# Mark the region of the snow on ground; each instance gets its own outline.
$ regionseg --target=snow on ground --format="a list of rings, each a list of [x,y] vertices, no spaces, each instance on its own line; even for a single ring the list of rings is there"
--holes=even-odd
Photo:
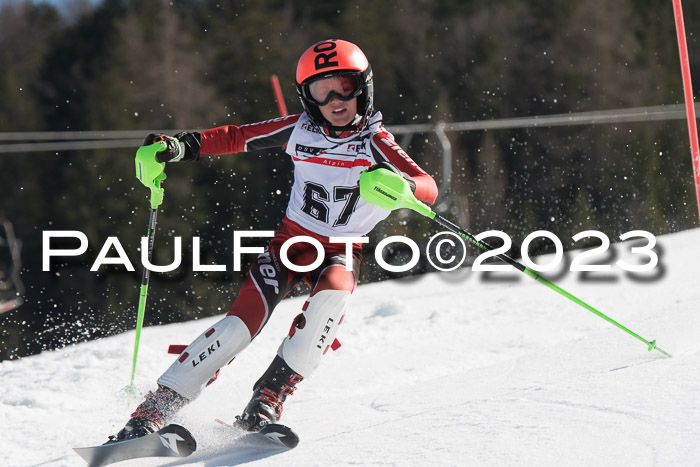
[[[170,461],[149,458],[125,465],[282,465],[305,466],[379,465],[383,466],[470,465],[605,466],[700,465],[700,290],[700,229],[659,237],[660,264],[648,281],[637,280],[616,268],[610,273],[583,278],[577,273],[553,273],[554,282],[649,340],[654,339],[675,358],[666,358],[617,328],[520,273],[479,275],[469,269],[359,286],[338,337],[343,347],[327,355],[316,374],[300,384],[297,393],[288,399],[282,421],[297,430],[302,441],[295,450],[279,453],[243,445],[213,419],[232,420],[248,402],[253,383],[268,365],[304,298],[284,300],[263,332],[199,398],[180,412],[175,421],[191,429],[200,447],[189,459]],[[128,333],[14,361],[0,362],[1,464],[11,466],[84,466],[71,447],[98,444],[120,429],[142,397],[129,396],[121,390],[129,381],[134,333]],[[186,344],[218,319],[210,318],[187,323],[147,328],[143,331],[136,381],[141,394],[155,387],[155,380],[174,358],[165,352],[169,344]],[[628,244],[618,244],[619,258],[628,254]]]

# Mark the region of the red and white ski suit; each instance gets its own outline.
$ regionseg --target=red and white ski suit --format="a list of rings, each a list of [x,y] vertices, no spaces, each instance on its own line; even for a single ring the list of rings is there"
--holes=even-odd
[[[387,217],[390,212],[361,200],[358,183],[360,173],[378,162],[388,161],[412,178],[416,183],[415,197],[432,205],[437,195],[435,181],[411,159],[398,145],[391,134],[381,126],[381,114],[377,111],[364,131],[343,133],[339,138],[331,138],[324,130],[310,122],[306,113],[240,126],[228,125],[210,129],[201,133],[201,155],[222,155],[283,146],[294,162],[294,180],[285,216],[269,244],[253,263],[237,297],[225,318],[204,333],[188,347],[158,381],[190,399],[194,398],[208,381],[261,331],[277,304],[303,279],[312,290],[278,352],[292,369],[307,378],[318,365],[321,357],[333,343],[335,334],[344,316],[350,295],[356,286],[361,258],[361,243],[353,243],[350,272],[346,267],[346,248],[344,243],[332,243],[329,237],[360,237],[368,234],[377,223]],[[318,240],[324,247],[325,257],[321,265],[310,272],[295,272],[285,267],[280,258],[280,251],[285,241],[296,236],[307,236]],[[287,257],[294,265],[302,266],[312,264],[317,258],[316,248],[309,243],[299,242],[288,248]]]

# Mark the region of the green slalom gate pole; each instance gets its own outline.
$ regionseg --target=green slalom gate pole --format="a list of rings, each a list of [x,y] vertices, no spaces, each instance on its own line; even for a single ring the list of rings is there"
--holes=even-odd
[[[476,239],[472,234],[434,212],[429,206],[417,200],[406,183],[401,176],[386,169],[377,169],[370,171],[365,171],[360,176],[360,195],[365,201],[391,211],[396,209],[407,208],[433,220],[473,244],[486,251],[495,250],[487,243]],[[668,357],[672,356],[656,345],[656,339],[649,341],[616,321],[582,300],[558,286],[512,258],[504,254],[498,254],[496,257],[563,296],[617,327],[645,344],[649,351],[656,350]]]
[[[151,263],[158,209],[163,201],[164,190],[161,186],[161,182],[167,177],[164,171],[165,163],[161,163],[156,160],[156,154],[167,147],[166,143],[160,142],[138,148],[135,159],[136,177],[151,191],[150,200],[150,214],[148,228],[148,238],[147,255],[149,263]],[[140,290],[131,373],[130,384],[124,388],[127,393],[133,394],[136,390],[134,383],[141,332],[143,326],[150,276],[150,270],[144,266]]]

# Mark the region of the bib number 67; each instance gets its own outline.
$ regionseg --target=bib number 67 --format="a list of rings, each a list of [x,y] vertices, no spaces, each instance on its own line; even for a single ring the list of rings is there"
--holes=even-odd
[[[330,202],[344,202],[343,207],[338,218],[333,220],[333,227],[342,226],[347,225],[356,208],[360,195],[359,186],[346,187],[342,186],[333,187],[333,198],[325,186],[312,182],[306,182],[304,189],[304,203],[302,207],[302,211],[315,219],[325,223],[330,223],[329,214],[330,210],[328,204]]]

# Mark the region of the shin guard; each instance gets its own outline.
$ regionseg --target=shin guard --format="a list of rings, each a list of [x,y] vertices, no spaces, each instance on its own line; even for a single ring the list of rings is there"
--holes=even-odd
[[[207,382],[215,377],[219,369],[228,363],[251,342],[251,336],[247,326],[238,316],[226,316],[206,331],[188,346],[164,374],[158,379],[158,383],[171,389],[190,400],[195,399]]]
[[[342,290],[322,290],[313,295],[304,305],[303,313],[297,316],[288,336],[284,340],[277,352],[291,368],[305,378],[309,378],[319,364],[321,357],[328,349],[334,340],[338,327],[347,308],[351,292]]]

